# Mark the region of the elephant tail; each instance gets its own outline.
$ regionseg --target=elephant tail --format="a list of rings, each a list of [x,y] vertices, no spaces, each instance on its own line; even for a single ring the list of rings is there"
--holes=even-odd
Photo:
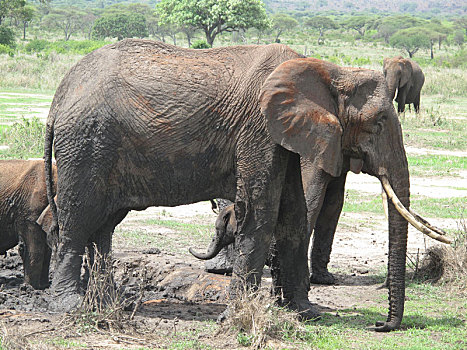
[[[47,121],[45,138],[44,155],[45,172],[46,182],[47,196],[51,212],[52,212],[52,223],[47,233],[48,242],[58,242],[58,236],[59,232],[58,227],[58,219],[57,208],[56,203],[54,198],[56,190],[56,184],[54,185],[53,167],[52,152],[54,136],[54,128],[53,126],[54,122],[50,116]]]

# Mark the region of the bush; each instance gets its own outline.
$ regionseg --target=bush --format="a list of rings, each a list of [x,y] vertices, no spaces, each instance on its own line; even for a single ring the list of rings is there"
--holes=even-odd
[[[0,44],[0,54],[7,54],[12,57],[14,56],[14,50],[10,47],[6,45],[2,44]]]
[[[39,53],[44,52],[47,54],[54,52],[62,54],[70,53],[71,54],[78,54],[82,55],[87,54],[109,43],[108,42],[102,41],[87,40],[79,41],[71,41],[73,40],[63,41],[50,42],[46,40],[40,40],[36,39],[29,42],[25,47],[26,52],[30,53],[33,52]]]
[[[16,46],[15,41],[15,35],[12,29],[9,28],[3,25],[0,25],[0,44],[2,44],[10,47],[13,48]]]
[[[195,49],[206,49],[210,48],[210,47],[205,40],[197,40],[192,44],[192,48]]]
[[[48,47],[50,43],[46,40],[42,39],[33,39],[35,40],[31,40],[25,47],[26,52],[30,53],[33,52],[39,52],[43,51]]]
[[[1,138],[3,140],[9,145],[9,153],[7,157],[23,159],[42,157],[44,151],[45,125],[37,118],[27,119],[23,117],[20,122],[15,122]]]

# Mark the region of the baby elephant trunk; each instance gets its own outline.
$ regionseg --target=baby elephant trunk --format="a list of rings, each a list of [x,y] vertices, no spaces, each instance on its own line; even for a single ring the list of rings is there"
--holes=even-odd
[[[201,253],[197,252],[192,248],[189,249],[190,253],[197,258],[203,260],[208,260],[213,258],[217,256],[222,249],[230,244],[234,243],[235,239],[235,235],[237,227],[233,203],[225,208],[220,212],[216,221],[216,233],[213,238],[208,248],[206,253]]]

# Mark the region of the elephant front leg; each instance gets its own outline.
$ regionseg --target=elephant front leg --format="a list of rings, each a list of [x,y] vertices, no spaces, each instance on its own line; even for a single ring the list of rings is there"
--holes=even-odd
[[[344,202],[344,192],[347,173],[345,172],[341,176],[332,180],[327,187],[325,197],[313,231],[313,243],[310,252],[309,260],[311,273],[310,274],[310,282],[316,284],[322,284],[327,285],[335,283],[335,278],[328,270],[328,265],[332,248],[333,241],[338,221]],[[310,213],[314,210],[310,207]]]
[[[294,154],[291,157],[287,170],[285,183],[282,193],[277,224],[275,232],[276,247],[277,257],[279,265],[279,277],[277,281],[281,283],[283,298],[283,303],[290,308],[299,312],[302,319],[315,319],[320,316],[319,311],[308,301],[309,279],[309,272],[307,262],[307,254],[310,237],[307,222],[307,212],[300,172],[299,156]],[[323,190],[323,195],[318,196],[319,201],[325,195]]]

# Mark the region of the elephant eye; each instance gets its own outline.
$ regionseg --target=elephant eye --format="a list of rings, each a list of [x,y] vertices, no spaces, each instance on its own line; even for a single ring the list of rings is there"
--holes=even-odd
[[[386,122],[387,118],[388,117],[384,114],[381,115],[377,117],[379,118],[376,118],[375,125],[375,132],[378,136],[383,131],[385,122]]]

